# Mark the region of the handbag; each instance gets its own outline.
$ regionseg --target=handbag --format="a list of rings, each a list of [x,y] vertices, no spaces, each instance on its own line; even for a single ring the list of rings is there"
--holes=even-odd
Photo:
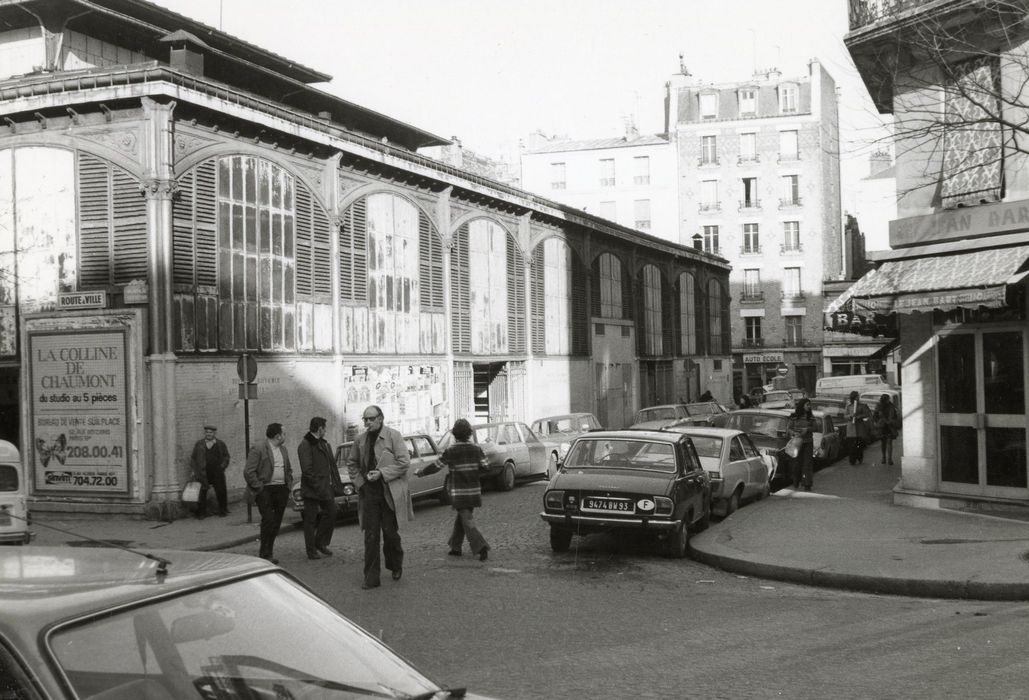
[[[796,436],[789,440],[784,450],[786,455],[791,458],[796,458],[799,454],[802,443],[802,437]]]
[[[198,503],[200,499],[201,483],[198,481],[192,480],[187,482],[182,493],[182,501],[186,503]]]

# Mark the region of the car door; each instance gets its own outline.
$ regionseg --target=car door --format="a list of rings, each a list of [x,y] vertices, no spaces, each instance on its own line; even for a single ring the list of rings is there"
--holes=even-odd
[[[745,434],[741,434],[736,437],[746,459],[748,474],[748,495],[761,492],[769,479],[769,466],[749,436]]]
[[[445,468],[437,472],[422,476],[414,476],[416,471],[435,462],[439,458],[439,453],[433,441],[426,435],[413,435],[405,438],[412,456],[409,481],[412,497],[416,497],[438,493],[442,489],[447,472]]]
[[[731,489],[737,482],[742,482],[744,486],[742,497],[748,496],[750,488],[750,465],[742,445],[739,434],[730,439],[728,447],[728,456],[723,476]],[[727,496],[732,494],[727,488],[723,493]]]
[[[518,423],[517,427],[520,433],[522,442],[526,449],[527,459],[529,463],[528,472],[531,475],[546,475],[548,467],[547,465],[548,451],[547,447],[524,423]]]
[[[676,488],[679,495],[678,499],[685,507],[681,512],[685,513],[692,509],[694,522],[701,518],[709,509],[709,496],[708,477],[701,464],[695,448],[689,438],[677,444],[682,470]],[[687,522],[686,526],[691,526],[693,522]]]
[[[520,477],[528,476],[530,466],[528,448],[519,432],[515,423],[505,423],[498,426],[497,444],[505,455],[506,460],[512,461],[515,466],[515,476]]]

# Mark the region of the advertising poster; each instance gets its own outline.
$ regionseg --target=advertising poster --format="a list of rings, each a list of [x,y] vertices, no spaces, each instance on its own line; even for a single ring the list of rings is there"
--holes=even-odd
[[[125,494],[129,493],[127,429],[128,422],[126,336],[123,330],[74,333],[29,334],[32,414],[30,444],[26,446],[32,455],[36,491],[57,491],[87,494]]]

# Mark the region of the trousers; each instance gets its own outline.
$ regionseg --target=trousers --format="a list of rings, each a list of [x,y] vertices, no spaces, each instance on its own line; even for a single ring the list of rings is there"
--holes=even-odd
[[[402,569],[404,553],[402,547],[396,515],[387,501],[384,493],[380,490],[375,490],[365,487],[361,499],[361,518],[364,537],[364,585],[373,586],[379,584],[382,561],[384,558],[385,568],[394,571]],[[382,552],[380,557],[380,543]]]
[[[475,523],[473,515],[474,508],[457,509],[451,535],[448,543],[451,551],[461,551],[464,538],[467,537],[472,552],[478,554],[483,548],[487,548],[488,544]]]
[[[265,485],[255,498],[261,517],[259,555],[264,558],[272,558],[274,543],[279,530],[288,501],[288,490],[284,484]]]
[[[305,547],[308,554],[327,548],[332,539],[337,513],[337,505],[334,499],[323,499],[303,498],[303,520]]]

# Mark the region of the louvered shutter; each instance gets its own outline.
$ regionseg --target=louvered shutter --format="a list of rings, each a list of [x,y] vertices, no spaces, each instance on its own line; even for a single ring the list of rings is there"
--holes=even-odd
[[[621,318],[626,319],[632,319],[634,310],[632,302],[633,296],[633,280],[627,266],[622,263],[620,259],[618,263],[620,267],[622,291]]]
[[[191,293],[195,280],[195,260],[196,243],[194,234],[195,176],[194,171],[189,171],[179,180],[178,191],[179,195],[173,201],[173,230],[172,239],[173,255],[172,264],[173,284],[187,286]]]
[[[662,275],[661,280],[661,291],[662,343],[662,355],[676,355],[675,344],[676,333],[675,333],[677,314],[675,313],[676,303],[673,285]]]
[[[442,243],[433,226],[429,217],[419,210],[419,257],[420,279],[420,303],[423,310],[442,311],[444,303],[443,278],[443,258]]]
[[[524,353],[526,348],[525,328],[526,322],[525,309],[526,305],[525,292],[525,266],[523,262],[523,257],[514,240],[511,236],[507,236],[507,300],[508,352],[513,353]]]
[[[638,351],[639,356],[649,356],[650,354],[647,350],[647,343],[648,331],[646,318],[645,299],[644,271],[642,268],[639,273],[639,279],[634,281],[634,286],[640,290],[640,293],[634,296],[630,294],[627,299],[635,299],[634,307],[636,322],[636,332]]]
[[[469,287],[469,225],[464,223],[454,235],[451,257],[451,288],[452,344],[454,353],[468,353],[471,349],[470,290]]]
[[[544,282],[545,276],[545,245],[540,242],[533,251],[533,262],[531,266],[531,315],[532,320],[531,333],[532,350],[534,354],[542,355],[546,353],[545,288]]]
[[[199,287],[210,287],[212,293],[217,283],[217,163],[212,159],[202,163],[195,168],[195,207],[194,211],[196,283]]]
[[[586,269],[576,254],[571,255],[571,304],[570,308],[571,320],[571,354],[577,356],[585,356],[589,354],[589,315],[587,305],[587,280]]]
[[[367,303],[367,200],[363,198],[353,203],[344,215],[339,234],[340,240],[339,268],[340,272],[340,301],[363,305]]]
[[[591,315],[597,317],[601,316],[601,287],[600,283],[601,271],[600,264],[601,256],[596,256],[591,264],[590,289],[591,294],[590,305],[590,311]]]
[[[312,203],[309,191],[302,184],[297,183],[295,195],[296,229],[296,261],[295,276],[296,294],[304,300],[309,300],[313,293],[313,236]]]
[[[139,183],[125,171],[112,165],[112,181],[113,243],[112,258],[114,265],[112,280],[115,284],[124,284],[134,280],[148,280],[149,274],[146,200],[139,192]]]
[[[111,170],[106,162],[81,152],[78,159],[79,205],[79,268],[78,283],[80,288],[105,287],[109,285],[111,261],[110,257],[111,179]]]

